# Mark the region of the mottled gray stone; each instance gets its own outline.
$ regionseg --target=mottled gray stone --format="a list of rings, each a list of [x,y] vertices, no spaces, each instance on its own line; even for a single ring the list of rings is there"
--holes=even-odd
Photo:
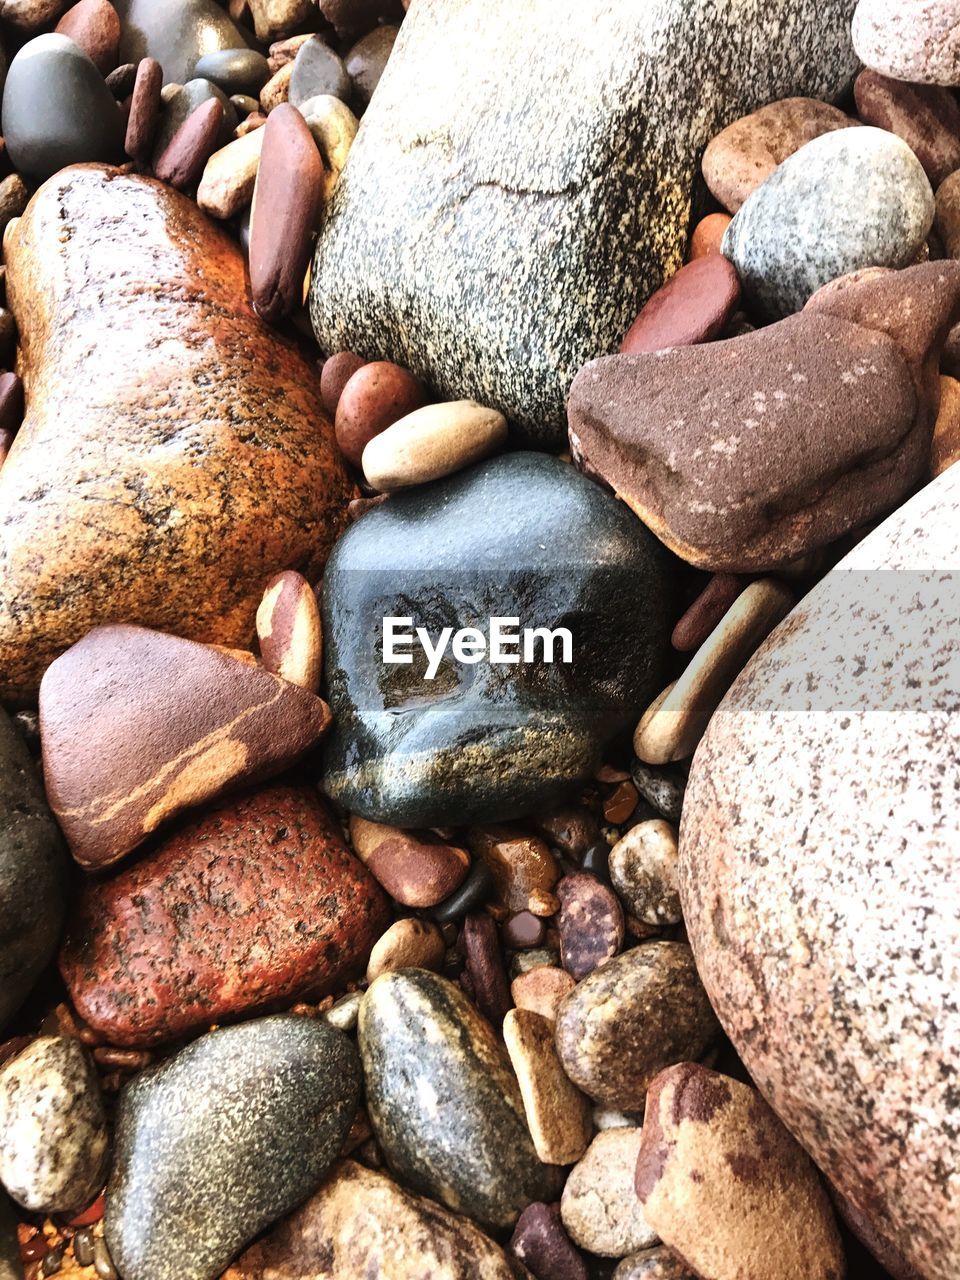
[[[352,1042],[325,1022],[301,1017],[275,1016],[208,1033],[159,1066],[138,1075],[124,1089],[118,1105],[115,1160],[106,1198],[105,1231],[110,1253],[125,1280],[215,1280],[235,1255],[266,1227],[314,1191],[338,1153],[354,1116],[359,1092],[359,1066]]]
[[[321,95],[333,96],[345,102],[350,99],[352,84],[342,59],[320,36],[313,36],[300,47],[295,58],[288,88],[288,101],[298,107],[313,97]]]
[[[0,710],[0,1031],[19,1007],[55,951],[65,908],[66,858],[62,837],[47,804],[37,769],[6,713]]]
[[[746,299],[767,319],[778,319],[799,311],[818,288],[841,276],[866,267],[904,268],[914,262],[932,226],[935,211],[933,191],[921,165],[906,143],[885,129],[863,128],[838,130],[815,139],[790,156],[743,204],[725,233],[722,250],[738,270]]]
[[[198,58],[217,50],[243,47],[247,42],[223,8],[212,0],[111,0],[121,19],[120,62],[139,62],[144,56],[152,56],[162,65],[165,82],[183,83],[193,76]]]
[[[530,1137],[517,1081],[503,1047],[486,1021],[455,985],[438,975],[419,969],[406,969],[381,975],[369,989],[360,1010],[359,1037],[369,1114],[378,1141],[392,1170],[406,1183],[491,1228],[509,1227],[528,1203],[555,1198],[560,1186],[558,1170],[540,1163]]]
[[[12,1199],[32,1212],[73,1214],[87,1207],[101,1190],[106,1174],[109,1148],[105,1114],[97,1074],[85,1048],[77,1039],[47,1035],[36,1040],[0,1069],[0,1180]]]
[[[101,74],[86,53],[65,35],[46,33],[26,43],[12,60],[3,90],[2,119],[3,134],[10,159],[18,170],[41,180],[72,163],[117,160],[121,157],[124,128],[123,117]]]
[[[533,440],[556,445],[565,439],[564,396],[575,373],[590,358],[615,351],[642,303],[683,261],[699,152],[718,130],[766,101],[793,94],[832,98],[852,79],[857,65],[848,34],[854,0],[601,0],[586,6],[579,0],[451,0],[412,6],[353,149],[318,245],[313,278],[312,321],[322,350],[352,349],[369,358],[393,358],[435,386],[444,398],[470,397],[503,411]]]
[[[755,1083],[829,1178],[884,1239],[928,1280],[953,1280],[960,1271],[960,1204],[954,1187],[960,1114],[960,903],[957,891],[960,812],[960,656],[957,644],[960,586],[960,466],[946,471],[870,535],[800,603],[752,659],[715,714],[693,762],[681,831],[681,894],[688,928],[705,988]]]

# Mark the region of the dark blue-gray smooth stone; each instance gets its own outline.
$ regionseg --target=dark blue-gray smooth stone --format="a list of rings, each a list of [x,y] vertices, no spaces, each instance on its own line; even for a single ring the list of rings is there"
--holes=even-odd
[[[238,27],[231,20],[225,10],[212,0],[112,0],[121,20],[120,62],[139,62],[144,56],[151,56],[161,63],[165,83],[184,83],[194,75],[197,62],[204,55],[216,50],[242,47],[247,43]]]
[[[334,96],[345,102],[349,101],[353,86],[342,59],[318,36],[313,36],[300,47],[295,58],[289,84],[289,102],[297,106],[315,96],[324,95]]]
[[[194,68],[194,77],[210,80],[229,95],[242,94],[256,97],[271,75],[266,57],[257,51],[246,47],[240,48],[216,50],[201,57]]]

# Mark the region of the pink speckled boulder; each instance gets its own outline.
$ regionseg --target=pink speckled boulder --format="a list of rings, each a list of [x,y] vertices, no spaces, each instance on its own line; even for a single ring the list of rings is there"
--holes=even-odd
[[[960,1192],[956,1175],[960,1118],[960,749],[960,573],[948,571],[960,563],[960,466],[949,469],[873,532],[802,602],[762,647],[722,702],[694,759],[681,828],[681,894],[699,972],[718,1014],[762,1093],[858,1213],[927,1280],[954,1280],[960,1272]]]

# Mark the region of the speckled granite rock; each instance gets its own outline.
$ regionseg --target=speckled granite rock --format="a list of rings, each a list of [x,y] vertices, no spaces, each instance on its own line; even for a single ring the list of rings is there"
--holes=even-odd
[[[84,1209],[102,1189],[108,1166],[109,1148],[106,1119],[97,1074],[86,1049],[78,1040],[61,1036],[41,1036],[0,1069],[0,1181],[16,1202],[32,1212],[72,1214]]]
[[[473,1005],[452,982],[423,969],[408,969],[382,975],[369,989],[360,1010],[359,1035],[368,1109],[375,1134],[391,1168],[409,1185],[436,1197],[450,1208],[495,1229],[511,1226],[527,1203],[554,1198],[559,1189],[558,1170],[540,1163],[529,1135],[519,1088],[502,1045]]]
[[[949,86],[960,85],[960,8],[956,0],[875,0],[860,0],[854,16],[852,34],[856,53],[866,66],[900,80]]]
[[[263,328],[248,303],[244,255],[236,242],[206,219],[193,202],[155,181],[93,165],[64,169],[41,188],[6,242],[7,293],[19,328],[27,414],[0,476],[0,693],[33,692],[51,659],[98,622],[136,622],[215,643],[243,646],[253,638],[255,613],[265,580],[280,569],[297,568],[315,580],[343,518],[349,487],[320,401],[319,378],[291,344]]]
[[[570,1172],[564,1187],[561,1202],[562,1221],[572,1240],[583,1249],[598,1256],[620,1258],[637,1250],[659,1244],[659,1236],[647,1221],[635,1190],[634,1181],[642,1132],[636,1127],[616,1127],[597,1134],[584,1155]]]
[[[832,284],[811,300],[803,314],[732,340],[655,355],[617,356],[592,362],[579,373],[569,397],[570,435],[574,448],[675,552],[703,569],[750,572],[782,565],[885,513],[925,475],[940,393],[937,366],[950,326],[960,314],[960,263],[943,261],[894,272],[862,273]]]
[[[375,1276],[380,1280],[513,1280],[528,1273],[508,1260],[502,1249],[470,1222],[451,1213],[430,1200],[410,1194],[386,1176],[347,1159],[337,1164],[318,1192],[308,1202],[245,1253],[221,1280],[277,1280],[323,1276],[324,1280],[355,1280],[362,1276]]]
[[[615,350],[642,303],[683,260],[698,152],[718,129],[766,101],[794,94],[833,98],[857,68],[848,34],[854,0],[726,0],[692,5],[675,0],[605,0],[588,8],[576,0],[455,0],[415,6],[406,19],[333,201],[315,259],[311,311],[321,349],[397,360],[452,399],[470,397],[502,411],[532,439],[548,445],[562,442],[564,396],[575,371],[590,357]]]
[[[695,757],[680,836],[683,908],[701,975],[722,1021],[761,1091],[835,1185],[926,1280],[952,1280],[960,1269],[960,1208],[947,1171],[954,1167],[960,1105],[955,1081],[960,1070],[960,907],[955,893],[960,749],[960,672],[955,641],[960,553],[960,466],[942,474],[874,532],[806,597],[755,656],[719,708]]]
[[[337,825],[311,789],[274,785],[226,802],[194,818],[156,848],[111,879],[86,880],[70,910],[59,963],[77,1012],[112,1044],[139,1046],[176,1038],[198,1028],[334,990],[362,970],[372,946],[389,921],[386,900],[376,883],[346,848]]]
[[[776,320],[799,310],[819,287],[841,276],[866,267],[903,268],[913,264],[932,226],[935,211],[933,191],[918,159],[904,141],[885,129],[867,128],[837,130],[813,140],[789,157],[745,202],[724,235],[722,251],[736,267],[747,301],[763,317]]]
[[[510,453],[424,488],[395,495],[354,524],[338,544],[324,577],[323,615],[326,675],[335,724],[324,752],[323,786],[329,794],[353,813],[403,827],[498,821],[551,806],[598,763],[602,747],[656,692],[673,610],[668,558],[626,509],[602,489],[556,459],[533,453]],[[426,661],[417,641],[410,665],[381,664],[383,618],[412,616],[436,640],[442,627],[489,629],[491,616],[520,617],[519,627],[567,627],[573,635],[572,663],[539,661],[515,664],[459,663],[448,652],[432,681],[425,678]]]
[[[630,1255],[620,1262],[613,1274],[612,1280],[696,1280],[695,1276],[677,1256],[664,1246],[659,1246]]]
[[[0,711],[0,1031],[20,1006],[56,950],[65,907],[67,857],[60,832],[46,802],[40,777],[27,749],[5,712]]]
[[[225,1267],[255,1236],[313,1192],[337,1155],[354,1116],[359,1090],[359,1065],[350,1040],[324,1022],[302,1017],[272,1017],[209,1033],[157,1067],[137,1075],[123,1090],[118,1105],[114,1163],[106,1198],[105,1233],[111,1256],[125,1280],[217,1280]]]
[[[144,56],[152,56],[162,65],[165,83],[185,83],[192,75],[197,61],[202,56],[220,49],[243,48],[247,43],[224,9],[213,0],[111,0],[121,19],[120,63],[139,62]]]

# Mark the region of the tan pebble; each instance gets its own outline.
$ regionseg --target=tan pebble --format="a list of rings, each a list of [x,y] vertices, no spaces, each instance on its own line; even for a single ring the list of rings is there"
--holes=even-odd
[[[160,94],[161,104],[164,106],[168,105],[172,100],[179,93],[183,86],[176,82],[168,82],[162,86]]]
[[[602,1257],[619,1258],[659,1243],[658,1236],[646,1219],[634,1188],[634,1177],[641,1140],[641,1129],[635,1127],[609,1129],[596,1136],[583,1157],[570,1173],[561,1198],[561,1215],[564,1226],[575,1243],[587,1250]]]
[[[443,960],[446,948],[442,933],[436,924],[409,916],[393,923],[378,940],[371,951],[366,974],[368,984],[386,972],[406,968],[419,968],[438,970]]]
[[[358,119],[346,104],[332,95],[317,95],[300,104],[298,108],[304,116],[324,161],[325,168],[323,198],[324,204],[330,199],[345,165],[359,126]]]
[[[306,32],[272,43],[268,51],[268,64],[270,72],[274,74],[283,67],[293,62],[302,44],[313,38],[313,33]]]
[[[294,64],[288,63],[281,67],[261,89],[259,99],[261,108],[265,114],[269,114],[273,109],[288,100],[289,86]]]
[[[276,574],[267,584],[255,618],[262,662],[266,669],[291,683],[315,693],[320,689],[323,650],[320,611],[313,589],[302,575],[291,570]]]
[[[301,25],[310,14],[313,7],[312,0],[247,0],[254,22],[255,32],[258,40],[265,43],[287,37]]]
[[[538,837],[506,825],[492,825],[487,827],[469,828],[467,838],[471,852],[485,862],[493,878],[499,904],[510,912],[529,910],[538,915],[553,914],[553,910],[544,910],[556,901],[551,892],[559,878],[560,872],[557,862],[544,841]]]
[[[554,1022],[560,1002],[576,987],[575,979],[563,969],[553,966],[540,965],[515,978],[511,985],[511,994],[517,1008],[530,1011]]]
[[[712,715],[729,686],[761,642],[786,615],[794,603],[794,596],[785,586],[771,579],[763,579],[747,586],[697,652],[679,680],[660,695],[643,716],[634,735],[634,750],[639,759],[647,764],[656,765],[682,760],[692,755]]]
[[[360,991],[355,991],[340,999],[327,1010],[324,1015],[326,1020],[337,1029],[346,1032],[353,1031],[357,1025],[359,1010],[364,994]]]
[[[719,212],[708,215],[699,221],[693,232],[688,257],[691,262],[721,251],[721,244],[727,228],[733,220],[729,214]]]
[[[543,1163],[561,1165],[574,1163],[584,1154],[592,1136],[590,1103],[565,1075],[554,1046],[554,1023],[536,1012],[515,1008],[508,1011],[503,1022],[503,1036],[513,1069],[518,1078],[529,1130],[539,1157]]]
[[[233,217],[249,204],[252,199],[260,158],[263,136],[263,129],[257,128],[235,139],[211,155],[205,166],[197,193],[197,203],[207,214],[222,219]]]
[[[931,462],[930,471],[931,479],[936,477],[960,459],[960,381],[941,374],[940,381],[941,398],[931,446]]]
[[[0,0],[0,19],[23,31],[36,31],[59,18],[69,6],[71,0]]]
[[[379,491],[392,491],[428,482],[450,474],[487,456],[503,444],[507,437],[507,422],[503,415],[472,400],[462,400],[424,406],[396,422],[369,442],[363,450],[362,469],[369,484]]]
[[[626,907],[637,919],[641,925],[660,926],[679,923],[682,919],[678,879],[678,843],[676,830],[663,819],[654,819],[639,823],[628,831],[611,851],[609,866],[611,882]]]

